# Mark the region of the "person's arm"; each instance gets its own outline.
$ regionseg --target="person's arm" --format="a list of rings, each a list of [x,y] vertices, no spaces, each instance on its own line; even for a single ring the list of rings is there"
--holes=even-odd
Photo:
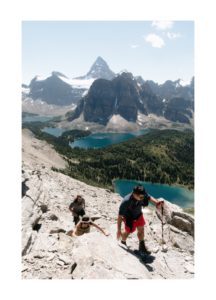
[[[121,226],[123,219],[128,207],[128,203],[129,197],[128,198],[124,198],[120,205],[118,214],[117,225],[117,239],[118,241],[121,236],[122,234],[121,231]]]
[[[151,196],[150,195],[149,201],[155,205],[157,206],[155,207],[157,207],[163,204],[165,202],[163,201],[159,201],[153,197]]]
[[[89,224],[95,227],[100,231],[106,236],[110,235],[108,233],[104,233],[106,232],[100,227],[96,224],[92,222]]]
[[[75,228],[73,232],[73,236],[76,236],[77,230],[78,229],[81,227],[81,221],[80,221],[76,224]]]
[[[121,225],[123,220],[123,216],[119,215],[118,214],[117,225],[117,239],[118,241],[121,236]]]
[[[69,207],[69,209],[72,213],[73,211],[73,203],[71,203]]]

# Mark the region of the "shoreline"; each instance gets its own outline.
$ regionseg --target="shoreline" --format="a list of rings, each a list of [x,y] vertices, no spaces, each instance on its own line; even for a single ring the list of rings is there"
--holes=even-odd
[[[133,179],[123,179],[117,178],[119,179],[114,179],[113,182],[119,180],[129,181],[132,182],[130,181],[140,182],[144,182],[148,184],[157,185],[163,185],[169,187],[178,188],[182,188],[194,193],[194,188],[192,189],[187,186],[189,185],[182,185],[177,183],[173,184],[164,183],[156,182],[144,181]]]

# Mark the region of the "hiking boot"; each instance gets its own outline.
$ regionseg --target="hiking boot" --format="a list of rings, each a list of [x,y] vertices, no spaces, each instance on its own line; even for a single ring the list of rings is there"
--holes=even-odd
[[[127,245],[126,241],[121,240],[121,244],[122,244],[127,247]]]
[[[144,241],[140,241],[139,244],[139,251],[144,254],[150,255],[151,253],[148,249],[147,251]]]

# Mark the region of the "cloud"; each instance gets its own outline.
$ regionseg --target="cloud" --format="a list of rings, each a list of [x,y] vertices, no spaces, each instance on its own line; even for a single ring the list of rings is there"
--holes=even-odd
[[[175,39],[181,37],[181,34],[180,33],[168,32],[166,33],[168,34],[166,34],[169,39]]]
[[[159,30],[166,30],[172,28],[174,23],[173,21],[153,21],[151,25],[153,26],[151,27],[154,27]]]
[[[140,45],[134,44],[130,46],[132,49],[136,49],[136,48],[140,47]]]
[[[145,41],[151,44],[152,47],[159,48],[163,48],[161,47],[165,46],[164,40],[159,36],[155,34],[149,34],[145,37]]]

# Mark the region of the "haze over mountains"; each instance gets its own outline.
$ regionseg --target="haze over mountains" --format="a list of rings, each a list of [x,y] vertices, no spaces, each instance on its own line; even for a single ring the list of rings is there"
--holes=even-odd
[[[46,78],[37,76],[33,78],[29,85],[23,85],[22,95],[23,101],[23,111],[32,112],[39,112],[34,110],[36,106],[44,107],[48,110],[54,106],[61,108],[65,106],[69,106],[69,110],[73,109],[77,106],[75,110],[67,115],[68,121],[72,121],[82,116],[84,121],[106,125],[114,116],[118,116],[129,122],[138,122],[142,115],[147,116],[150,114],[155,114],[173,122],[177,122],[189,124],[193,118],[194,100],[194,77],[189,84],[185,84],[181,79],[174,81],[168,80],[163,84],[159,84],[149,80],[145,81],[141,76],[134,77],[130,72],[124,72],[115,74],[101,57],[98,57],[86,75],[70,79],[60,72],[54,72]]]

